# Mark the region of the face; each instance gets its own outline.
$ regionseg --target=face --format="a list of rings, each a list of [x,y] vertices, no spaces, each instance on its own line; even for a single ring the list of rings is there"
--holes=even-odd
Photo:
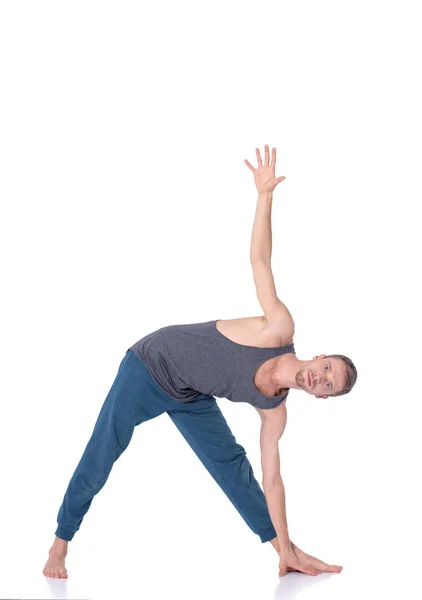
[[[326,398],[330,395],[339,392],[343,390],[345,385],[347,370],[346,366],[343,360],[336,358],[328,358],[324,355],[315,356],[312,361],[308,361],[302,364],[296,375],[296,384],[303,390],[319,398]]]

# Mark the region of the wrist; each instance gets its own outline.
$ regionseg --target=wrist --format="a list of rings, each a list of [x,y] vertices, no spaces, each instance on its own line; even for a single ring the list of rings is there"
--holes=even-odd
[[[287,540],[287,541],[283,539],[282,541],[278,540],[279,544],[279,550],[280,554],[284,554],[285,553],[289,550],[291,549],[291,544],[289,540]]]
[[[279,537],[274,537],[270,542],[279,554],[286,551],[292,547],[292,542],[291,544],[290,540],[286,540],[282,539],[281,543]]]

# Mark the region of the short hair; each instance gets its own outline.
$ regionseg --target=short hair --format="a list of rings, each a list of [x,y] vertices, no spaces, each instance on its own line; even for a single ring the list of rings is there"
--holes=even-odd
[[[347,371],[346,378],[346,382],[345,386],[342,391],[334,394],[327,394],[331,397],[335,397],[349,393],[355,384],[357,379],[357,370],[354,364],[350,358],[346,356],[339,354],[332,354],[325,357],[326,358],[337,358],[342,360],[346,365]]]

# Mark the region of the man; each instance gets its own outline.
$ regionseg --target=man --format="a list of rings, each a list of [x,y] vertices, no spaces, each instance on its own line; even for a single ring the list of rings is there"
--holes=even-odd
[[[276,151],[273,147],[271,165],[269,159],[269,149],[266,145],[264,165],[257,148],[258,169],[244,160],[253,173],[259,195],[253,229],[250,256],[257,293],[264,316],[163,327],[147,335],[128,349],[101,410],[86,449],[70,481],[58,514],[56,536],[43,572],[48,577],[67,578],[65,563],[68,544],[78,529],[95,496],[103,487],[115,462],[128,446],[137,425],[166,412],[250,528],[263,542],[270,541],[279,555],[279,576],[294,570],[313,575],[323,572],[340,572],[342,567],[325,563],[303,552],[290,540],[287,526],[284,488],[280,473],[278,443],[287,423],[286,400],[290,388],[302,390],[319,398],[342,395],[349,392],[356,382],[357,372],[351,360],[343,355],[316,355],[312,361],[301,361],[296,356],[293,343],[294,323],[289,311],[277,296],[271,269],[271,210],[273,189],[286,177],[275,178]],[[260,444],[263,479],[263,491],[256,480],[244,448],[237,443],[215,400],[215,396],[237,402],[248,402],[256,408],[261,418]]]

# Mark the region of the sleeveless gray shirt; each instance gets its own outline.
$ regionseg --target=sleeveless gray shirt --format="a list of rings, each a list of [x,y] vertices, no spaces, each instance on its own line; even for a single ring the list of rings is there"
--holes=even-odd
[[[217,330],[215,320],[207,322],[166,326],[146,335],[129,348],[143,361],[149,373],[162,390],[179,402],[190,402],[202,394],[228,399],[235,402],[246,402],[263,409],[275,408],[285,400],[289,392],[276,396],[266,396],[257,389],[253,381],[255,372],[262,363],[271,358],[289,353],[296,353],[293,344],[271,348],[262,348],[235,343]]]

